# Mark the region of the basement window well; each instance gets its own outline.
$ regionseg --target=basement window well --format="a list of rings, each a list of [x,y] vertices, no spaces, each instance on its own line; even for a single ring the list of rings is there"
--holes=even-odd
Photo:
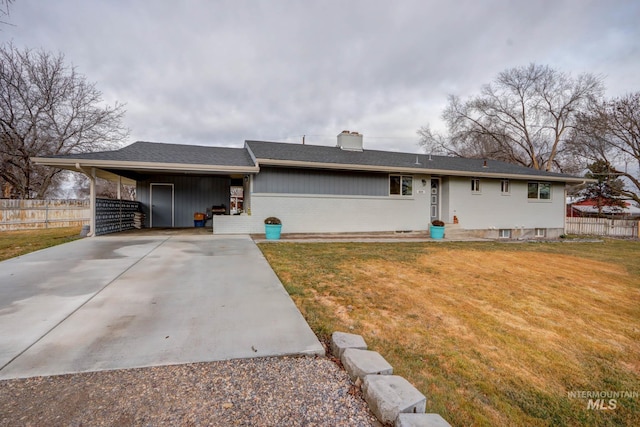
[[[499,232],[499,238],[504,239],[510,239],[511,237],[511,229],[500,229]]]

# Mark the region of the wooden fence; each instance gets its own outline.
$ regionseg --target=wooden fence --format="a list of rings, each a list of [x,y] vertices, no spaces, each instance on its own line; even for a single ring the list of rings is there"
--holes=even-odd
[[[595,235],[602,236],[629,237],[640,237],[639,232],[639,226],[640,222],[635,220],[615,220],[603,218],[573,217],[567,217],[565,223],[565,233],[570,234]]]
[[[88,225],[90,220],[90,200],[44,200],[0,199],[0,231],[47,228],[67,227]]]

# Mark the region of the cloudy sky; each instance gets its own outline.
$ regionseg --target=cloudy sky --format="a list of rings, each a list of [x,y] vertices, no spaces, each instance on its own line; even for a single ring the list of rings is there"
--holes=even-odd
[[[336,136],[344,128],[365,134],[365,148],[412,152],[419,152],[417,129],[428,123],[437,130],[443,127],[440,117],[449,93],[465,97],[478,92],[481,85],[490,82],[501,70],[534,62],[576,75],[585,71],[603,76],[609,97],[640,90],[640,1],[542,0],[521,1],[335,0],[172,0],[15,0],[8,21],[14,25],[1,27],[0,38],[15,45],[64,53],[66,61],[98,86],[108,103],[119,101],[127,104],[126,124],[131,130],[130,142],[140,140],[207,145],[241,146],[245,139],[298,142],[306,135],[306,143],[335,146]]]

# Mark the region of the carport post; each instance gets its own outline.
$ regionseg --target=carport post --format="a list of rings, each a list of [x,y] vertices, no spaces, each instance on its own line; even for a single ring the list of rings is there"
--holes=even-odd
[[[94,167],[91,168],[90,183],[90,233],[87,235],[90,237],[95,237],[96,217],[95,211],[96,209],[96,191],[95,186],[96,176],[96,172]]]
[[[95,218],[96,198],[96,191],[95,186],[96,172],[94,167],[91,168],[91,172],[89,173],[78,163],[76,163],[75,167],[89,177],[90,185],[90,229],[87,237],[95,237],[95,230],[96,222]]]

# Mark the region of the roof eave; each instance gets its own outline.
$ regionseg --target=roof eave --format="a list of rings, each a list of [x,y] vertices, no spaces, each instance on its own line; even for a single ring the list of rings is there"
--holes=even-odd
[[[153,171],[166,170],[181,172],[204,172],[243,173],[255,173],[259,172],[259,166],[243,166],[221,165],[197,164],[175,163],[145,162],[121,161],[80,159],[58,158],[32,157],[31,159],[35,164],[75,170],[81,167],[94,167],[104,169],[145,170]]]
[[[293,167],[314,168],[363,171],[390,173],[420,173],[430,175],[443,175],[467,177],[479,177],[526,180],[547,181],[573,183],[581,183],[595,181],[584,178],[567,176],[554,176],[518,174],[491,172],[484,172],[453,170],[447,170],[430,168],[398,167],[352,164],[313,162],[259,158],[257,160],[258,166],[276,166]]]

